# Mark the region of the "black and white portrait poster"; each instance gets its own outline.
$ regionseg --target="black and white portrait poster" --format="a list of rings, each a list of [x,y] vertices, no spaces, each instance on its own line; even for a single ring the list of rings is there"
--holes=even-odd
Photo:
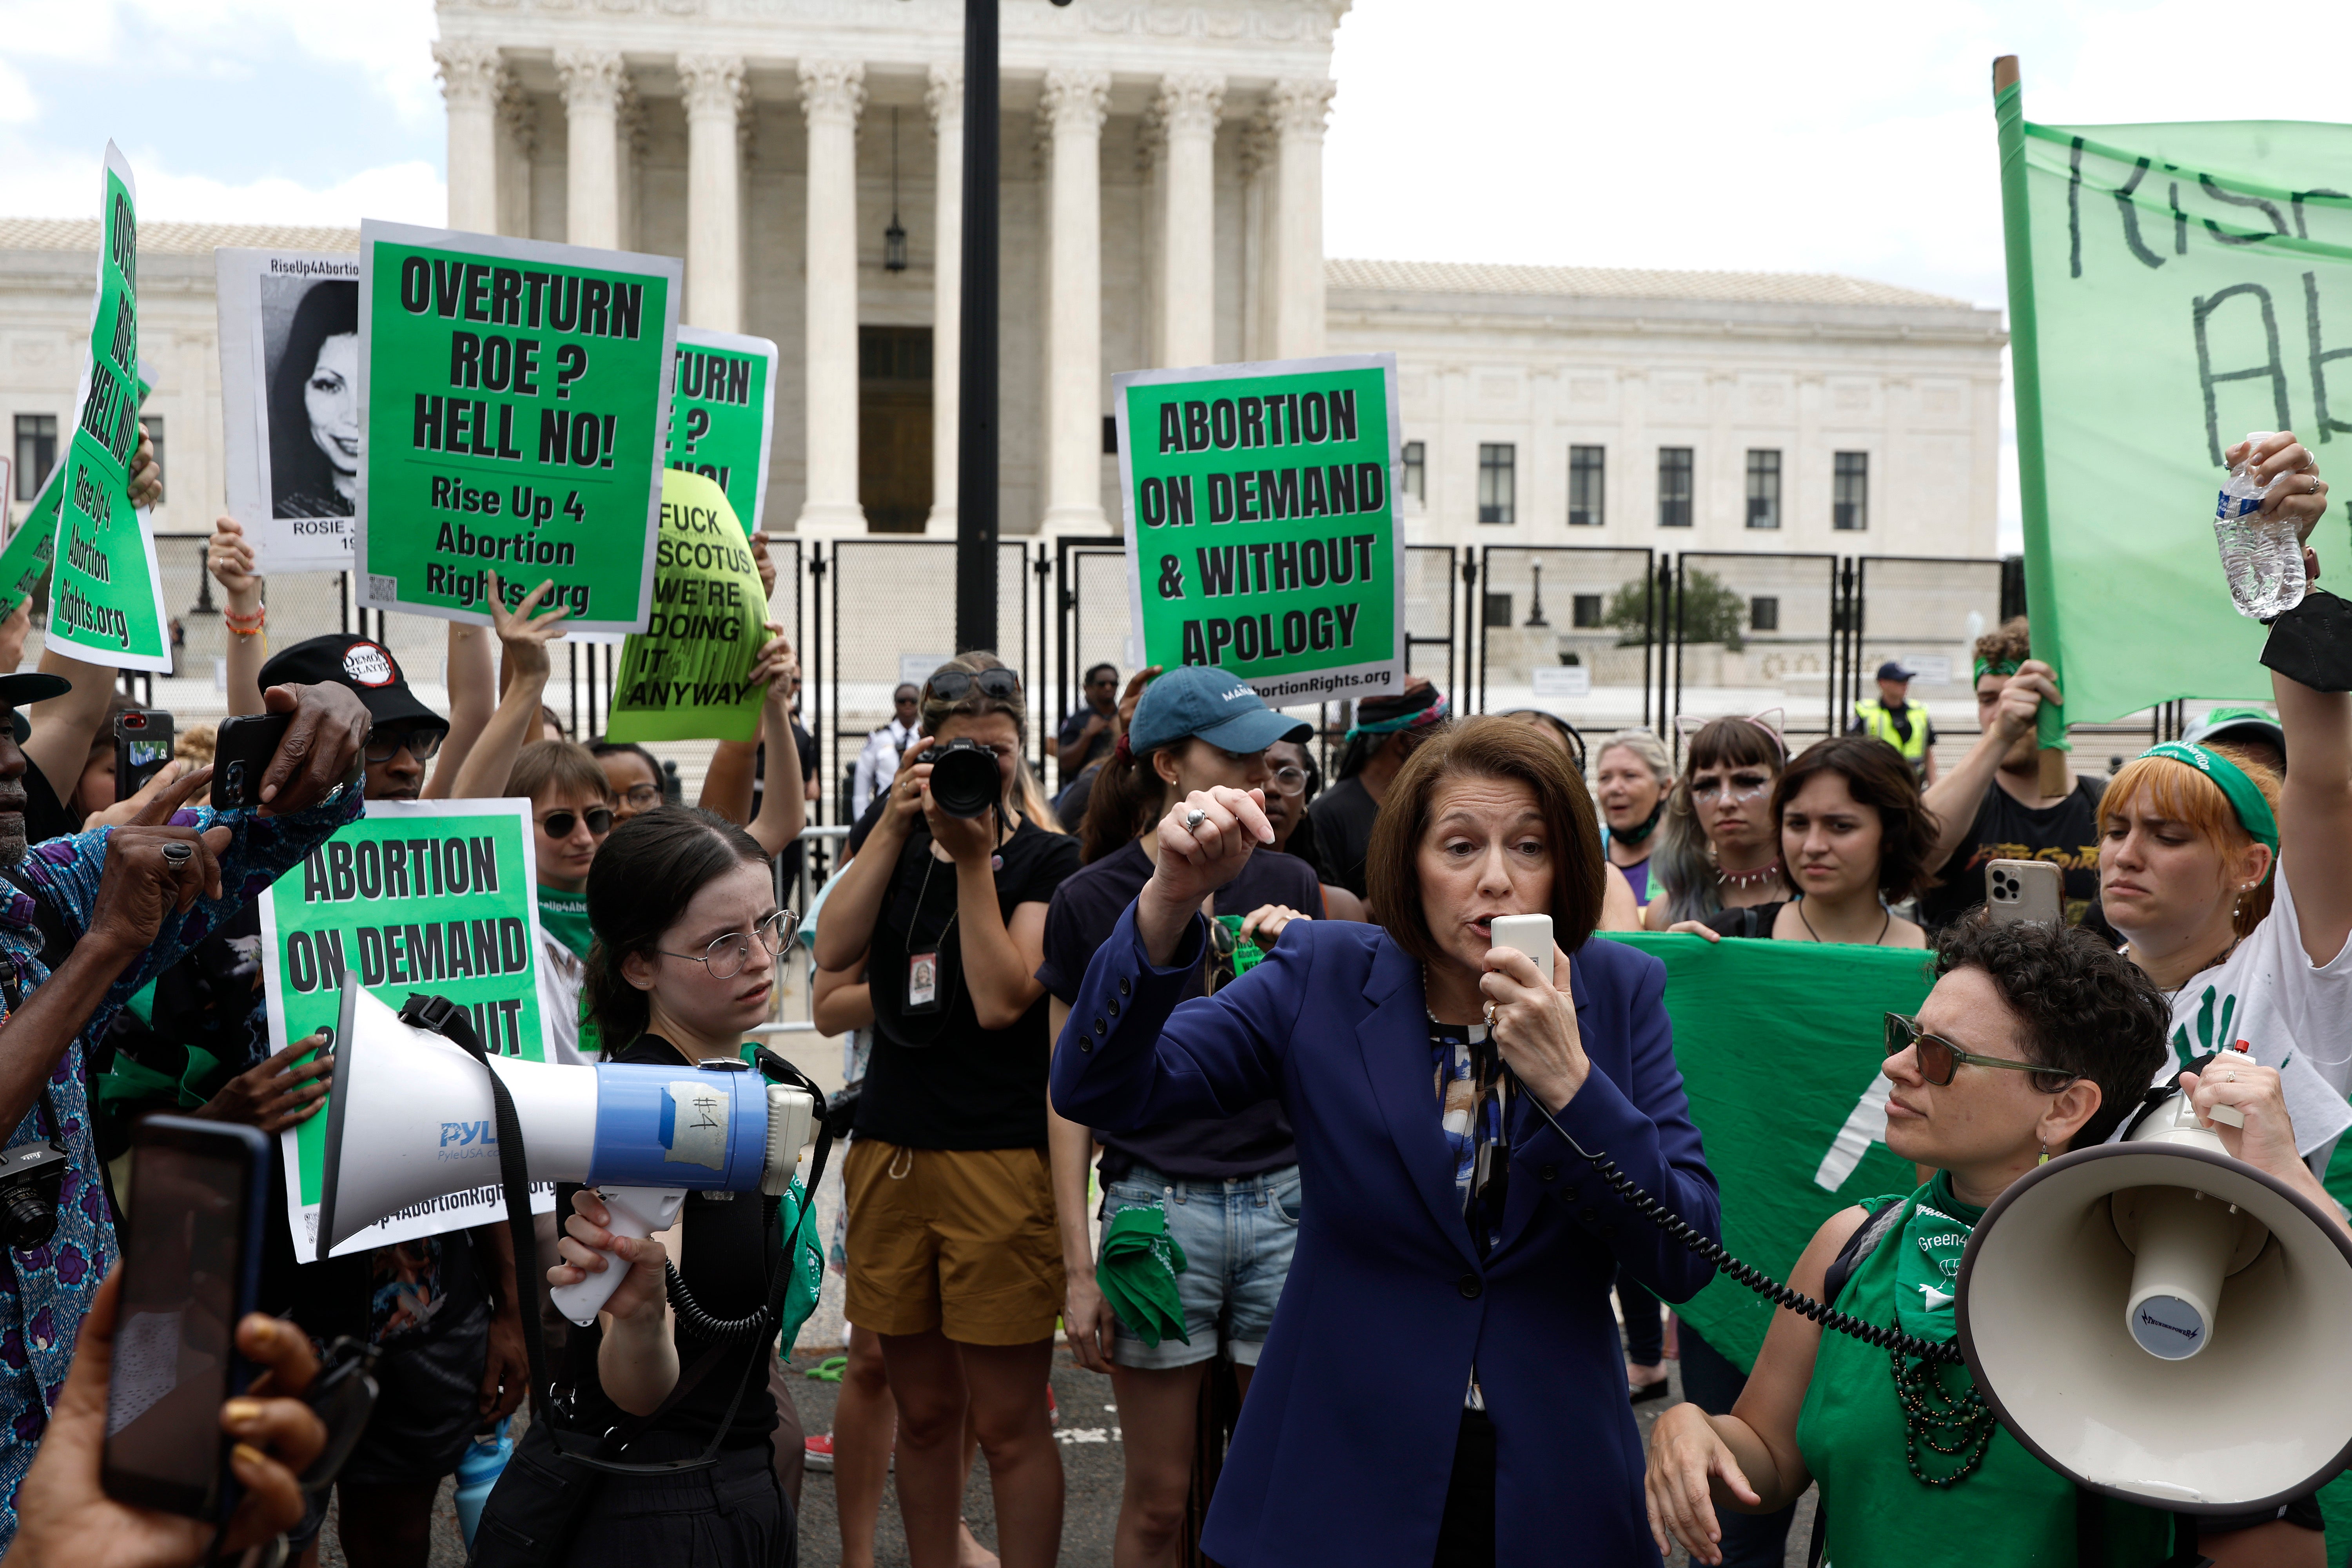
[[[215,251],[228,504],[254,547],[262,572],[348,571],[352,564],[361,448],[358,374],[359,258],[358,255],[223,247]]]

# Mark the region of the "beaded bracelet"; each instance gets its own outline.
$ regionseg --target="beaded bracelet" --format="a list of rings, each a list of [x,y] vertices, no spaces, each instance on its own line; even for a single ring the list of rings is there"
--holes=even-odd
[[[257,637],[262,632],[266,620],[266,605],[247,616],[232,609],[226,609],[222,612],[225,624],[232,634],[246,637]]]

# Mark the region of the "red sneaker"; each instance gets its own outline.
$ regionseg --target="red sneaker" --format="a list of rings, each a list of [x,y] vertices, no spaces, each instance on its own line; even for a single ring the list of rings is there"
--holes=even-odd
[[[830,1472],[835,1468],[834,1438],[830,1433],[808,1436],[804,1439],[804,1467],[807,1470]]]
[[[1050,1382],[1045,1388],[1049,1416],[1049,1424],[1057,1426],[1059,1420],[1057,1403]]]

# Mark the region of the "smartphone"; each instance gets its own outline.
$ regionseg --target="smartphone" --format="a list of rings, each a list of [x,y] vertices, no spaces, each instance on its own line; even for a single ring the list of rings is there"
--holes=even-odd
[[[103,1490],[118,1501],[205,1520],[225,1520],[236,1505],[239,1489],[227,1466],[227,1441],[219,1426],[221,1405],[250,1384],[257,1371],[235,1349],[234,1328],[257,1305],[273,1141],[248,1126],[155,1114],[133,1128],[131,1183],[101,1472]]]
[[[1987,904],[1990,921],[1996,924],[2027,922],[2059,923],[2063,918],[2063,873],[2057,866],[2045,862],[1998,858],[1987,866]]]
[[[218,725],[210,795],[210,805],[218,811],[258,807],[261,781],[290,727],[291,713],[236,716]]]
[[[1490,923],[1490,947],[1510,948],[1524,953],[1536,963],[1539,970],[1549,975],[1554,945],[1552,917],[1547,914],[1496,917]]]
[[[133,709],[118,713],[114,725],[116,800],[127,800],[146,785],[172,757],[174,742],[174,717],[168,711]]]

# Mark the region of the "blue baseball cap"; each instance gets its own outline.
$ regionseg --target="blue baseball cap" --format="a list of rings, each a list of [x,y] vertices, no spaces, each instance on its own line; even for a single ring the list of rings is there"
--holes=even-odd
[[[1223,669],[1206,666],[1180,666],[1159,676],[1145,689],[1129,729],[1129,749],[1137,755],[1195,736],[1234,754],[1258,752],[1281,740],[1305,741],[1312,735],[1312,725],[1269,710],[1246,683]]]

